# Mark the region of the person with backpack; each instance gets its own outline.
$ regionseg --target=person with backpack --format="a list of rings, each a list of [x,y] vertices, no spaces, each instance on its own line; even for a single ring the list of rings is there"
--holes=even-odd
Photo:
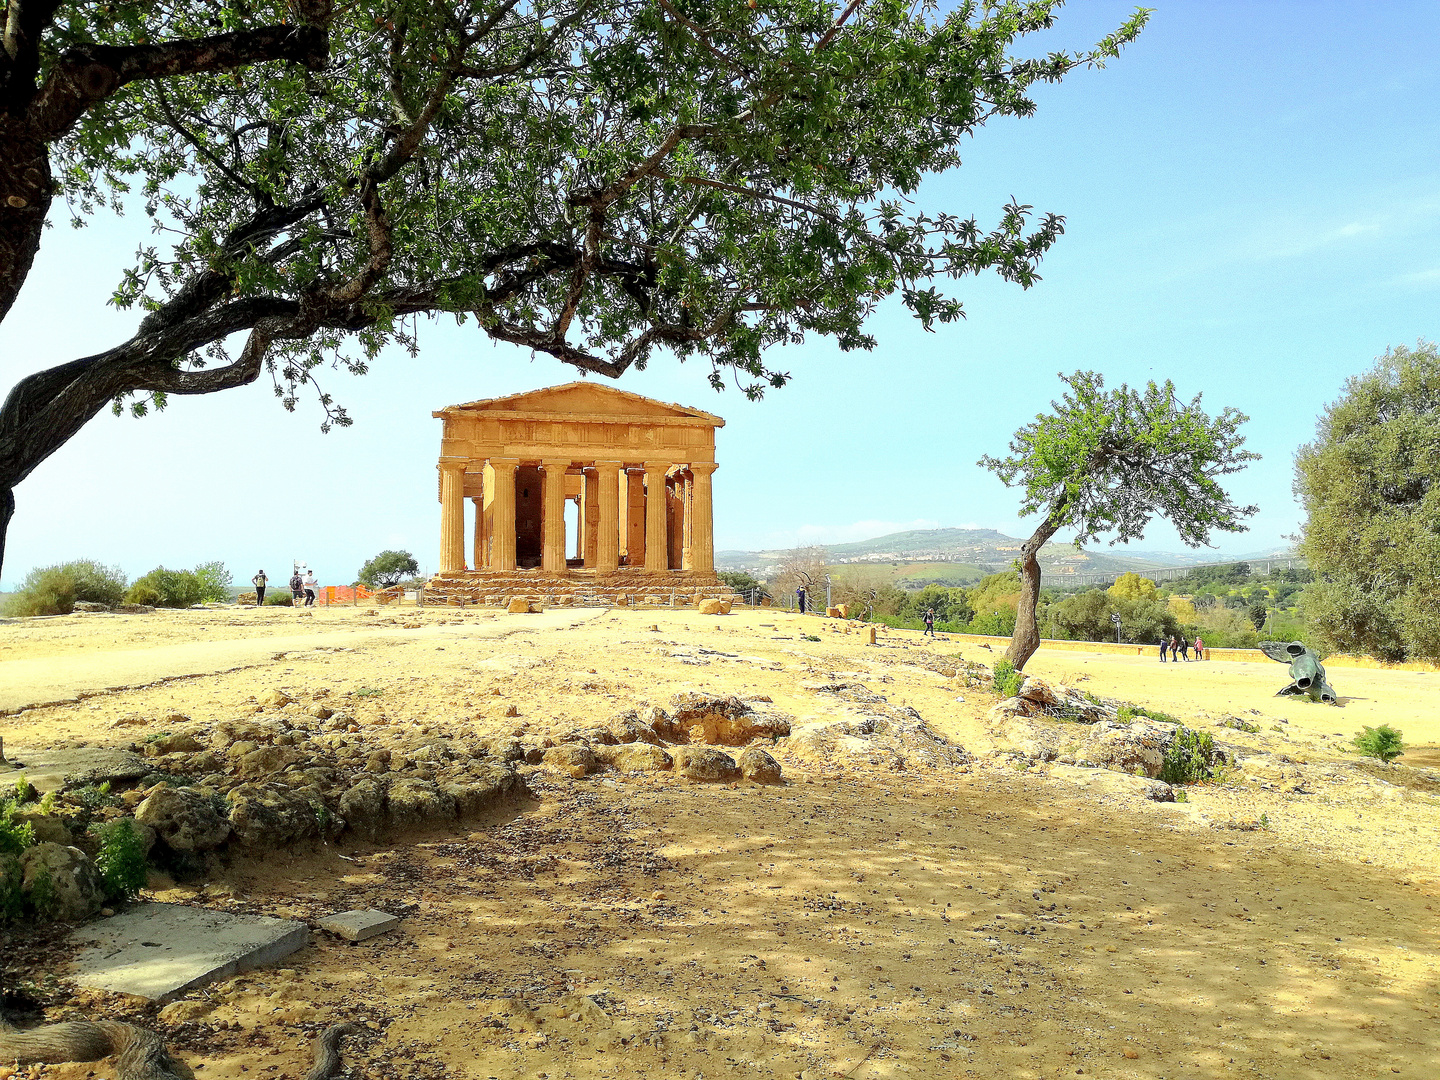
[[[1183,632],[1178,635],[1178,640],[1181,656],[1187,663],[1190,659],[1189,654],[1189,640]]]
[[[252,579],[252,585],[254,585],[256,590],[256,604],[257,608],[264,605],[265,596],[268,579],[262,568]]]
[[[288,584],[292,594],[292,606],[301,606],[303,595],[303,582],[297,565]]]
[[[924,634],[934,637],[934,627],[935,617],[933,609],[927,609],[924,615],[923,620],[925,628]]]

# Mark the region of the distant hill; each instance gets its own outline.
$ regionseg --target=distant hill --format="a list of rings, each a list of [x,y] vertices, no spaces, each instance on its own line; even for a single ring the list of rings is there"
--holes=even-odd
[[[1008,569],[1018,556],[1023,541],[991,529],[944,528],[925,530],[910,530],[863,541],[824,546],[833,565],[900,564],[906,571],[895,574],[896,584],[916,584],[931,581],[961,581]],[[1055,584],[1063,584],[1064,577],[1181,567],[1204,563],[1241,561],[1287,555],[1287,548],[1231,557],[1206,550],[1178,554],[1166,552],[1104,549],[1096,551],[1051,542],[1040,551],[1042,572]],[[766,574],[784,560],[788,548],[763,551],[722,551],[716,553],[716,568]],[[912,568],[906,564],[924,564]]]

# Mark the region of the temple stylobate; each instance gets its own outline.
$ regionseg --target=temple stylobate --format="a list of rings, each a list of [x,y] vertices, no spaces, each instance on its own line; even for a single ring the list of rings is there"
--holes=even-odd
[[[441,515],[440,571],[426,588],[438,600],[459,594],[482,602],[496,594],[534,595],[562,600],[615,599],[620,595],[730,595],[714,572],[712,477],[715,470],[715,431],[725,421],[709,413],[582,381],[532,392],[452,406],[432,414],[443,421],[441,454],[438,462]]]

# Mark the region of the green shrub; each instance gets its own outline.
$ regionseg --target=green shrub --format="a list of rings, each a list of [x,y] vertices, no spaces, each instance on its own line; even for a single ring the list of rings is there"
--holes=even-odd
[[[1181,721],[1175,716],[1151,707],[1145,707],[1128,704],[1119,705],[1117,721],[1127,725],[1137,718],[1145,718],[1159,722],[1181,725]]]
[[[1403,733],[1386,724],[1375,728],[1367,726],[1350,741],[1362,754],[1378,758],[1386,763],[1404,754]]]
[[[1165,752],[1160,779],[1171,784],[1185,784],[1201,782],[1213,778],[1214,743],[1209,733],[1186,728],[1182,725],[1175,733],[1175,738]]]
[[[1001,658],[994,663],[992,681],[995,692],[1003,699],[1017,695],[1024,680],[1024,673],[1016,669],[1009,660]]]
[[[29,823],[21,823],[15,820],[16,802],[12,800],[0,801],[0,856],[9,855],[17,856],[36,843],[33,828]]]
[[[268,593],[265,602],[265,606],[293,606],[293,598],[287,584],[274,591]]]
[[[114,605],[120,602],[125,591],[126,577],[118,568],[111,568],[90,560],[76,561],[32,570],[26,577],[20,588],[6,603],[5,614],[12,616],[32,616],[66,614],[73,611],[75,603],[81,601]]]
[[[148,871],[143,838],[129,818],[121,818],[102,827],[98,830],[99,846],[96,865],[101,877],[107,900],[132,900],[144,886]]]
[[[138,579],[126,594],[126,602],[172,608],[184,608],[200,602],[205,592],[205,584],[195,572],[187,570],[169,570],[161,566]]]

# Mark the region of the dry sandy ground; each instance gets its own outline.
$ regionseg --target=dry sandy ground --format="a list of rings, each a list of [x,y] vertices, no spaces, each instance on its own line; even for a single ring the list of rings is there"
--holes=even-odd
[[[313,920],[338,909],[373,906],[407,914],[400,931],[354,947],[321,933],[283,969],[255,972],[196,995],[195,1018],[155,1023],[197,1077],[236,1080],[303,1074],[305,1036],[335,1018],[364,1018],[367,1031],[345,1047],[354,1076],[565,1077],[1311,1077],[1440,1076],[1437,1021],[1440,785],[1426,769],[1362,767],[1338,748],[1362,723],[1393,722],[1413,742],[1436,742],[1440,725],[1429,676],[1356,669],[1331,671],[1346,707],[1332,710],[1270,696],[1286,680],[1280,664],[1180,664],[1070,653],[1036,655],[1033,672],[1079,678],[1086,691],[1160,707],[1202,727],[1233,713],[1262,726],[1255,736],[1213,728],[1257,762],[1168,805],[1096,794],[996,757],[985,713],[995,698],[929,670],[958,646],[891,632],[873,647],[818,620],[749,611],[718,619],[673,611],[556,611],[537,616],[339,609],[309,615],[229,611],[81,617],[0,626],[0,656],[62,667],[71,702],[0,717],[7,749],[58,737],[124,745],[169,727],[176,712],[202,724],[255,712],[254,695],[272,688],[339,697],[378,746],[416,729],[511,734],[536,742],[689,688],[767,696],[799,721],[825,718],[839,707],[801,684],[843,670],[976,755],[974,766],[895,769],[857,756],[808,764],[785,756],[786,786],[699,785],[658,773],[568,779],[533,770],[534,801],[452,835],[396,837],[383,846],[350,843],[214,867],[210,877],[160,892],[160,898]],[[212,675],[189,653],[156,686],[111,692],[116,651],[193,648],[203,641]],[[49,1016],[137,1010],[132,1003],[71,995],[63,982],[51,988]],[[32,667],[15,678],[0,664],[0,693],[46,702]],[[37,976],[54,953],[37,938],[14,943]],[[29,1074],[85,1080],[95,1065],[35,1067]]]

